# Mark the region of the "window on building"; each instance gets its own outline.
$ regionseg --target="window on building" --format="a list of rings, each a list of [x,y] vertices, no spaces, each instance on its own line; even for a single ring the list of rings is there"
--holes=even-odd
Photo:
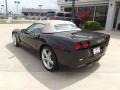
[[[34,13],[34,16],[39,16],[39,14],[38,13]]]
[[[23,12],[24,16],[28,16],[28,13],[25,12],[24,14]]]
[[[93,20],[97,21],[101,23],[102,27],[105,27],[107,17],[108,7],[109,6],[106,5],[102,6],[93,6],[81,7],[75,8],[76,15],[81,18],[83,24],[84,23],[87,21],[92,20]],[[71,12],[72,10],[72,8],[68,7],[67,6],[64,10],[67,12]]]
[[[94,7],[92,6],[88,6],[90,7],[80,7],[78,8],[77,17],[78,15],[81,19],[83,23],[89,20],[93,20],[94,12]]]
[[[65,8],[64,11],[68,12],[72,12],[72,8]]]
[[[30,13],[30,16],[33,16],[33,13]]]
[[[115,15],[113,28],[116,28],[117,21],[119,12],[120,6],[120,5],[117,5],[116,11]]]
[[[72,12],[72,8],[70,7],[68,7],[63,9],[65,10],[63,11],[68,12]],[[77,13],[77,7],[75,7],[75,13]]]
[[[105,27],[107,15],[108,10],[108,6],[96,6],[95,17],[95,19],[93,20],[100,22],[103,27]]]

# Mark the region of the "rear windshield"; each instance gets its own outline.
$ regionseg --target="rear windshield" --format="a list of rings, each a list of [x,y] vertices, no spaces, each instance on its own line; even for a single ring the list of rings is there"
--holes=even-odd
[[[80,28],[78,28],[73,24],[58,24],[54,26],[56,30],[65,31],[74,30],[78,30]]]

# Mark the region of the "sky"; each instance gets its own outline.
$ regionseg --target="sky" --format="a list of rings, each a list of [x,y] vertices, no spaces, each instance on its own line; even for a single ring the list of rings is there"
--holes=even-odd
[[[14,13],[16,13],[16,4],[14,3],[14,1],[20,1],[20,5],[19,5],[19,13],[20,13],[22,8],[39,8],[38,5],[43,5],[43,7],[42,8],[44,8],[44,9],[58,9],[58,4],[57,4],[57,0],[7,0],[8,1],[8,10]],[[5,5],[5,0],[0,0],[0,9],[2,4],[3,5],[4,4]],[[1,10],[1,9],[0,10]]]

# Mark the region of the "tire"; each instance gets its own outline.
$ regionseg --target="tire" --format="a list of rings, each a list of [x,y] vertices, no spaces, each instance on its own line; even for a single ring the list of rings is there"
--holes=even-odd
[[[19,44],[17,40],[16,34],[13,34],[12,37],[14,46],[19,47]]]
[[[53,71],[57,71],[59,68],[58,61],[57,63],[57,58],[53,50],[49,47],[46,46],[42,48],[41,52],[40,56],[41,55],[42,62],[44,66],[46,69],[47,70],[53,72]]]

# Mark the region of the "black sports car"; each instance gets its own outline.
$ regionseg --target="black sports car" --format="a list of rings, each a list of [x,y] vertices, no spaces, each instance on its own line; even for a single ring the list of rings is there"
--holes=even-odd
[[[40,21],[33,24],[29,27],[27,29],[23,29],[21,30],[17,29],[12,32],[12,36],[14,45],[17,46],[23,45],[30,48],[31,49],[37,50],[39,54],[45,68],[50,71],[54,71],[57,70],[60,64],[75,68],[77,68],[93,63],[97,62],[100,58],[104,55],[108,45],[110,37],[111,36],[106,34],[95,32],[85,32],[78,28],[71,22],[67,21],[55,20],[48,20],[44,21]]]

